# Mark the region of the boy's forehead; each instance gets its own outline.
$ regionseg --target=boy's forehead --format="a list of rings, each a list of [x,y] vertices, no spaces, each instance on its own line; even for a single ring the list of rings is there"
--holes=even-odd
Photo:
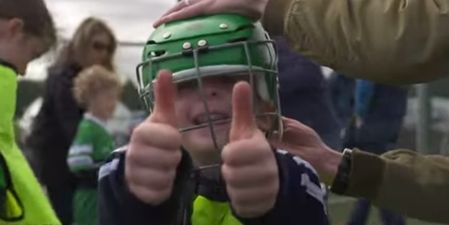
[[[180,83],[196,81],[200,80],[203,81],[207,80],[210,81],[227,79],[228,80],[249,80],[250,76],[250,73],[246,72],[228,72],[230,73],[212,74],[190,74],[190,75],[175,73],[171,76],[173,76],[173,82],[176,83]],[[155,83],[157,79],[157,78],[152,82]],[[256,75],[256,73],[253,74]]]
[[[256,71],[251,71],[247,65],[212,65],[214,66],[209,66],[195,67],[188,69],[177,71],[173,74],[173,80],[176,82],[181,82],[185,80],[197,79],[202,78],[209,77],[230,76],[247,75]]]
[[[187,81],[192,81],[200,79],[203,80],[207,80],[211,81],[215,80],[232,79],[238,80],[242,79],[242,80],[247,78],[250,75],[247,73],[230,73],[226,74],[204,74],[187,77],[176,77],[176,75],[173,76],[173,78],[174,82],[179,83],[181,83]]]

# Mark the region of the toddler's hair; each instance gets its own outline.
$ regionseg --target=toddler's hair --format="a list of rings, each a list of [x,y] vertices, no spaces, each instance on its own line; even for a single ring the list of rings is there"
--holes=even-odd
[[[79,74],[74,81],[74,96],[79,105],[86,106],[88,103],[89,99],[101,92],[107,90],[111,89],[116,90],[120,93],[122,88],[121,82],[116,74],[108,70],[103,67],[98,65],[95,65],[82,70]]]

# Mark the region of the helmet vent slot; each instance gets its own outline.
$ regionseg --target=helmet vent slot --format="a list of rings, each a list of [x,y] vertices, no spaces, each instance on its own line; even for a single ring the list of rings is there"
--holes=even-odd
[[[157,51],[152,51],[148,53],[148,56],[151,57],[158,57],[163,55],[167,52],[164,50],[155,50]]]
[[[234,43],[241,42],[249,40],[248,39],[244,37],[245,38],[239,38],[228,41],[228,43]]]

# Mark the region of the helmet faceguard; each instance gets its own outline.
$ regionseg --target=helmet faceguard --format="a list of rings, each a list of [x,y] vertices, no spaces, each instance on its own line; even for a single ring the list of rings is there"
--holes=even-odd
[[[143,102],[148,110],[152,112],[154,103],[153,90],[153,85],[159,70],[168,69],[173,72],[173,82],[178,83],[195,81],[199,93],[202,99],[206,113],[210,115],[206,95],[203,88],[203,78],[215,76],[230,76],[247,75],[246,79],[253,89],[253,110],[257,119],[269,120],[270,127],[261,128],[268,135],[275,133],[282,134],[282,127],[279,104],[277,59],[273,42],[259,23],[255,23],[244,17],[232,14],[221,14],[216,15],[198,17],[187,20],[168,23],[157,28],[150,37],[144,49],[143,56],[143,62],[137,66],[137,77],[139,85],[139,92]],[[194,129],[208,127],[216,149],[220,151],[221,147],[217,143],[213,125],[219,123],[228,123],[231,119],[219,120],[214,120],[208,115],[208,123],[187,127],[179,127],[180,132],[187,132]],[[272,112],[257,112],[256,102],[262,102],[271,104]]]

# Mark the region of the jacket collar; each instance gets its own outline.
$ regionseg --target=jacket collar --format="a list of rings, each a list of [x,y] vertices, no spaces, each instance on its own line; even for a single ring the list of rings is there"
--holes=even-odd
[[[205,197],[211,200],[221,202],[227,202],[229,199],[227,193],[225,184],[221,176],[212,178],[205,176],[200,172],[202,171],[196,171],[195,173],[197,185],[196,186],[196,192],[197,194]]]
[[[2,65],[11,69],[16,73],[16,75],[18,74],[18,70],[17,70],[16,66],[13,65],[13,64],[6,61],[2,59],[0,59],[0,65]]]
[[[107,125],[106,121],[104,121],[99,118],[95,116],[91,113],[88,112],[84,114],[84,119],[89,120],[98,125],[107,131],[108,131]]]

